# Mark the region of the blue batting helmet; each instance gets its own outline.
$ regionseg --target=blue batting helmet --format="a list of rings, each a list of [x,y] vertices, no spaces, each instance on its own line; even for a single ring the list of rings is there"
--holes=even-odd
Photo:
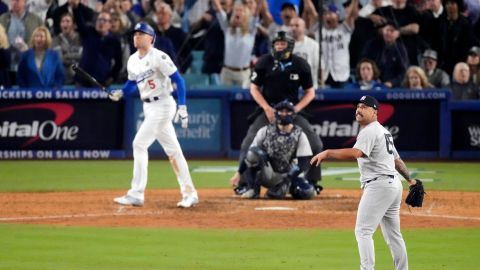
[[[140,22],[136,24],[134,28],[134,32],[140,32],[144,33],[153,37],[153,39],[152,43],[154,43],[155,37],[156,37],[155,30],[148,24],[144,22]]]
[[[306,180],[303,178],[297,177],[293,179],[292,178],[292,183],[290,187],[290,192],[292,196],[294,199],[303,200],[307,200],[311,199],[316,195],[316,191],[314,186],[312,185]]]

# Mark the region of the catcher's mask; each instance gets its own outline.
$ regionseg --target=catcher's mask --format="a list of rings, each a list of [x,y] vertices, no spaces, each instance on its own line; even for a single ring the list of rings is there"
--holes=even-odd
[[[294,119],[296,115],[293,103],[287,100],[285,100],[280,102],[274,106],[275,111],[275,115],[277,124],[283,125],[287,125],[292,124]]]
[[[271,52],[272,50],[272,55],[276,61],[283,61],[288,60],[291,58],[293,51],[295,43],[294,39],[287,35],[288,34],[284,31],[278,31],[276,35],[272,41],[272,45]],[[280,51],[276,51],[275,48],[275,43],[278,41],[286,41],[288,45],[287,46],[286,48]]]

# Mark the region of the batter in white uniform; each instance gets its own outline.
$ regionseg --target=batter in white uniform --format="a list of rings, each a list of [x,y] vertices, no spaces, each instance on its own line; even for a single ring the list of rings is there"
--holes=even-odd
[[[123,205],[144,206],[144,195],[147,182],[148,164],[148,148],[156,139],[160,143],[169,159],[177,178],[182,196],[182,200],[176,206],[184,208],[192,207],[198,203],[198,196],[191,179],[188,166],[177,138],[172,122],[174,118],[176,123],[179,119],[183,128],[188,128],[188,116],[186,104],[186,93],[184,80],[179,74],[171,59],[163,52],[152,47],[155,36],[154,30],[147,23],[138,23],[134,29],[134,45],[138,51],[130,56],[127,66],[128,74],[128,80],[122,90],[111,91],[110,98],[117,102],[124,94],[131,94],[138,89],[143,103],[145,118],[134,139],[133,144],[134,167],[131,187],[125,196],[115,198],[114,202]],[[176,83],[179,107],[176,114],[177,105],[171,94],[173,90],[172,82]]]
[[[378,101],[370,96],[363,96],[358,102],[355,117],[361,128],[353,148],[326,150],[313,157],[310,163],[318,166],[323,160],[329,158],[342,160],[357,159],[361,175],[360,181],[363,192],[358,208],[355,232],[360,258],[360,269],[374,269],[375,261],[373,235],[379,224],[385,240],[390,249],[394,263],[394,270],[408,270],[408,262],[406,248],[400,229],[400,207],[402,196],[402,184],[396,174],[396,170],[406,179],[409,185],[414,185],[417,181],[411,178],[407,168],[395,149],[392,136],[377,120],[377,114],[379,107]]]

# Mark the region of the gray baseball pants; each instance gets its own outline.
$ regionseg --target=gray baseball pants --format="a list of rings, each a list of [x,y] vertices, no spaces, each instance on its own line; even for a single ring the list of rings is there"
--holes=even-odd
[[[393,258],[395,270],[408,270],[408,261],[406,247],[400,229],[400,207],[403,189],[400,181],[396,175],[393,179],[387,176],[381,176],[376,180],[366,184],[363,187],[363,193],[358,208],[355,230],[355,234],[358,245],[360,260],[360,269],[365,270],[373,270],[375,265],[375,255],[373,238],[372,237],[379,224],[384,238],[391,252]]]

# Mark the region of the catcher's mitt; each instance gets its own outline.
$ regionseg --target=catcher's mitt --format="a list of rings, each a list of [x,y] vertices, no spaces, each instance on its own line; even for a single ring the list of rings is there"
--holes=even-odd
[[[414,179],[416,180],[416,184],[409,187],[409,192],[405,200],[405,203],[413,207],[422,207],[424,196],[425,193],[423,183],[418,179]]]

